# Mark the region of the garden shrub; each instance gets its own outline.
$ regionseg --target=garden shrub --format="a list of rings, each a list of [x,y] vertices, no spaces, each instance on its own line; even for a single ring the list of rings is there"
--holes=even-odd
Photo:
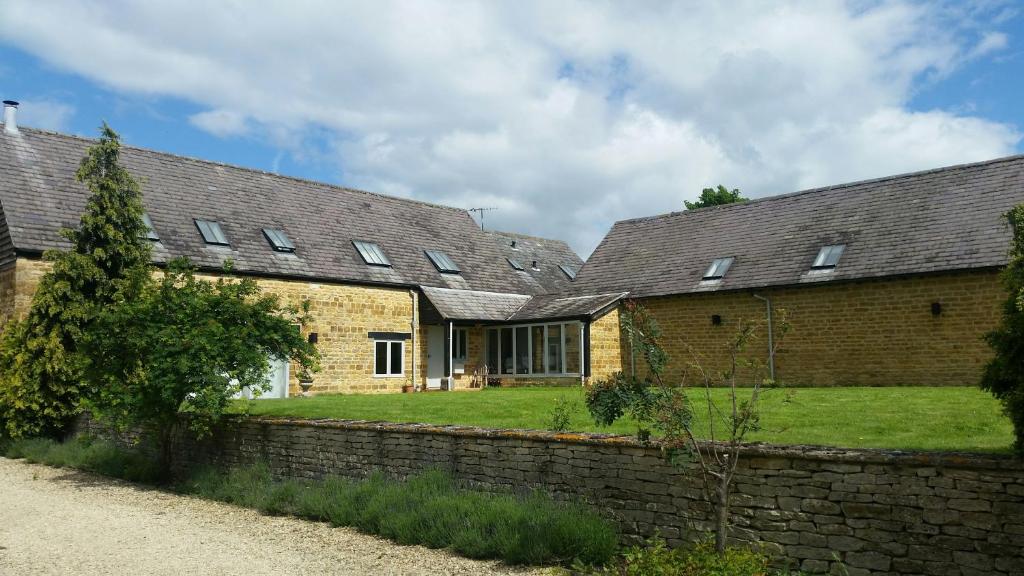
[[[643,545],[632,546],[623,551],[616,560],[606,567],[595,569],[579,565],[574,567],[576,572],[607,576],[758,576],[775,575],[798,576],[801,572],[792,572],[787,569],[774,569],[770,567],[771,556],[755,548],[736,546],[727,547],[722,554],[717,553],[713,538],[703,541],[690,548],[670,549],[663,538],[655,537],[650,539]]]
[[[981,381],[981,388],[990,392],[1001,401],[1005,412],[1013,423],[1015,438],[1014,449],[1019,456],[1024,457],[1024,204],[1011,210],[1008,215],[1013,232],[1009,262],[1000,276],[1008,295],[1003,305],[1002,321],[997,329],[988,333],[985,338],[995,353],[986,366]]]
[[[154,482],[159,476],[159,468],[155,459],[136,451],[125,449],[110,442],[86,436],[79,436],[69,441],[60,443],[47,438],[21,438],[10,441],[2,453],[5,457],[53,466],[78,469],[135,482]]]
[[[223,471],[212,467],[201,468],[175,487],[180,492],[258,510],[268,515],[291,515],[350,527],[404,544],[448,549],[468,558],[501,559],[510,564],[569,564],[575,561],[591,565],[603,564],[612,558],[617,548],[617,534],[611,522],[581,503],[556,501],[544,493],[489,493],[465,488],[451,475],[435,470],[412,476],[403,481],[395,480],[378,473],[360,481],[332,477],[319,481],[275,480],[265,463]],[[18,439],[9,443],[2,455],[54,466],[76,468],[127,480],[151,483],[162,478],[157,459],[102,440],[81,436],[62,444],[49,439]]]
[[[275,481],[264,464],[222,472],[212,468],[198,472],[191,480],[181,485],[182,492],[256,509],[268,514],[291,514],[340,526],[347,526],[406,545],[418,544],[433,548],[446,548],[469,558],[499,558],[510,564],[570,563],[575,560],[587,563],[603,563],[610,559],[616,550],[617,536],[611,524],[594,511],[578,503],[557,502],[540,491],[522,495],[509,493],[493,494],[463,488],[451,475],[432,470],[398,482],[378,473],[360,482],[335,477],[315,482]]]
[[[566,397],[559,397],[555,402],[552,408],[547,428],[552,431],[559,432],[567,431],[570,427],[572,418],[572,414],[576,407],[576,402]]]

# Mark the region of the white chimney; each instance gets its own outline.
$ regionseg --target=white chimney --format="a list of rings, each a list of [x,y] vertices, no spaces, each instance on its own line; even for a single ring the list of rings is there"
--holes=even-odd
[[[4,132],[8,134],[17,134],[19,133],[17,125],[16,114],[19,103],[17,101],[7,100],[3,100],[4,110]]]

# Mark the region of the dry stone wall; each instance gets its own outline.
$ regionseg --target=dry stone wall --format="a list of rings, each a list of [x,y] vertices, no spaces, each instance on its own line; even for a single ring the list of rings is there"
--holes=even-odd
[[[1008,457],[789,447],[752,446],[745,449],[739,467],[733,500],[734,538],[760,542],[808,572],[835,570],[840,560],[850,575],[1024,575],[1024,463]],[[318,478],[329,475],[361,477],[377,470],[399,477],[438,467],[482,488],[542,489],[558,497],[583,498],[606,511],[615,520],[628,541],[660,534],[676,546],[700,537],[710,529],[711,509],[702,494],[699,474],[692,466],[680,468],[665,462],[659,448],[624,437],[347,421],[242,420],[227,422],[210,441],[186,445],[179,459],[183,467],[210,463],[232,467],[264,460],[280,478]]]

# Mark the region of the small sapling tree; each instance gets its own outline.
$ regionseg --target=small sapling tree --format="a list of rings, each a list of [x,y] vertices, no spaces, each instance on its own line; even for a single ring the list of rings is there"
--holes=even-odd
[[[100,310],[118,301],[131,298],[145,280],[150,260],[150,248],[142,218],[143,210],[139,185],[119,163],[120,142],[117,134],[104,123],[98,142],[89,148],[76,174],[77,180],[85,185],[90,192],[78,229],[63,229],[62,234],[71,244],[70,250],[51,250],[43,257],[53,265],[40,281],[27,316],[6,326],[0,344],[0,425],[13,437],[39,435],[58,436],[80,409],[81,401],[92,392],[83,387],[82,373],[88,359],[79,351],[79,344]]]
[[[765,363],[746,354],[763,325],[757,322],[738,321],[722,352],[727,361],[724,369],[712,370],[704,354],[686,344],[690,359],[681,381],[671,384],[664,377],[668,356],[661,342],[661,331],[654,319],[642,304],[627,300],[621,317],[622,331],[633,351],[640,354],[646,366],[644,379],[617,373],[611,379],[595,383],[588,391],[587,405],[598,424],[607,425],[629,413],[641,427],[650,426],[661,435],[661,447],[673,463],[693,462],[702,477],[702,487],[705,497],[714,507],[715,547],[720,554],[725,552],[730,521],[730,496],[742,446],[749,434],[760,428],[759,402],[764,388],[775,386],[775,382],[763,376]],[[778,309],[769,358],[774,356],[789,328],[784,311]],[[712,393],[713,388],[724,388],[729,392],[724,404],[717,402]],[[700,404],[692,402],[697,395],[703,400]]]
[[[1003,318],[998,328],[986,335],[986,340],[996,353],[986,366],[981,381],[981,387],[990,392],[1002,403],[1005,412],[1013,423],[1015,438],[1014,449],[1019,456],[1024,457],[1024,205],[1013,208],[1007,215],[1013,232],[1008,264],[1002,273],[1002,282],[1008,294],[1003,307]]]
[[[254,280],[224,278],[212,281],[197,278],[187,260],[173,260],[159,281],[148,284],[137,298],[110,307],[100,314],[84,346],[93,361],[86,373],[89,384],[98,391],[91,404],[96,417],[120,427],[137,426],[152,433],[160,454],[163,473],[168,475],[175,442],[182,426],[197,437],[206,436],[228,407],[240,389],[267,391],[270,358],[290,359],[304,374],[319,369],[317,349],[301,335],[299,326],[308,321],[308,302],[301,307],[284,306],[276,295],[262,293]]]

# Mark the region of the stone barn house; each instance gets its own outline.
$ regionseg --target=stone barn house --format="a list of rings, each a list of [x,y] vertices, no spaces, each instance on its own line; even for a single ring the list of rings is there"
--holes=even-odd
[[[800,192],[736,204],[617,222],[585,264],[564,242],[516,234],[483,231],[464,210],[126,146],[122,162],[141,183],[156,265],[186,255],[205,275],[221,275],[229,259],[233,275],[254,277],[262,287],[291,302],[311,301],[313,322],[304,329],[322,352],[324,370],[314,377],[313,392],[398,392],[404,390],[477,389],[485,385],[578,384],[640,367],[621,337],[620,316],[623,298],[639,298],[664,328],[672,379],[681,377],[691,347],[707,356],[708,366],[720,366],[722,347],[739,319],[767,323],[769,311],[785,311],[793,329],[772,361],[779,380],[792,385],[974,385],[989,353],[980,336],[997,324],[1003,295],[996,272],[1005,264],[1010,234],[1002,214],[1024,200],[1024,156]],[[67,247],[58,230],[77,225],[88,192],[73,177],[91,139],[7,125],[0,135],[0,322],[24,314],[47,264],[40,258],[46,249]],[[274,363],[272,397],[297,393],[298,383],[284,363]],[[747,352],[767,361],[766,333]]]
[[[727,343],[740,320],[760,322],[760,337],[747,348],[768,367],[767,310],[785,310],[791,328],[774,359],[776,378],[785,384],[809,386],[976,385],[990,351],[982,336],[998,324],[1005,295],[997,273],[1006,264],[1011,234],[1005,212],[1024,201],[1024,155],[816,189],[734,204],[616,222],[573,282],[580,293],[626,292],[646,305],[663,330],[669,358],[668,378],[679,379],[696,350],[704,367],[724,368]],[[631,369],[634,364],[624,350],[622,368]]]
[[[583,326],[615,303],[617,296],[568,297],[564,295],[582,262],[564,242],[481,230],[465,210],[376,194],[127,146],[122,149],[123,163],[141,184],[156,264],[185,255],[205,274],[220,275],[230,259],[233,275],[254,277],[262,287],[291,302],[310,300],[314,321],[306,329],[323,354],[323,371],[314,377],[314,392],[399,392],[405,387],[428,389],[479,387],[486,384],[484,326],[512,321],[529,323],[536,357],[529,375],[493,366],[490,379],[509,385],[528,382],[579,383],[583,377]],[[74,179],[75,170],[92,140],[22,127],[0,133],[0,323],[27,312],[37,283],[49,266],[41,257],[45,250],[69,246],[59,234],[60,228],[77,226],[88,191]],[[298,383],[285,365],[276,364],[273,372],[275,398],[296,393]]]

